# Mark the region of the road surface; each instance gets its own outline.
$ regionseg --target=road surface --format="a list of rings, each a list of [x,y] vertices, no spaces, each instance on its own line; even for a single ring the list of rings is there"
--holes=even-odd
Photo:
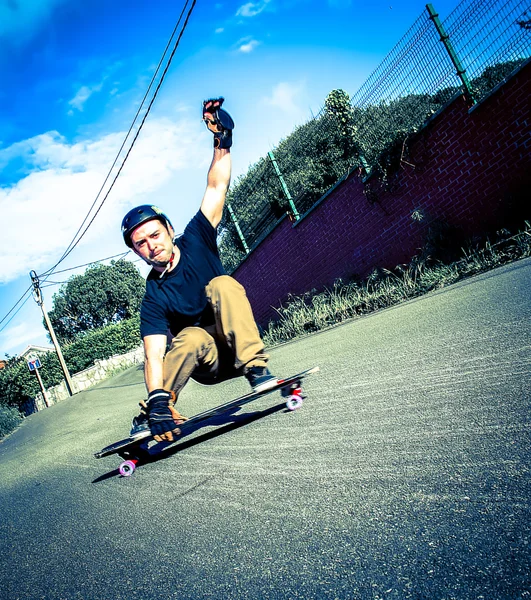
[[[0,445],[0,597],[11,600],[211,599],[473,599],[531,598],[531,408],[531,260],[527,259],[399,306],[271,350],[271,367],[278,374],[291,374],[318,364],[322,371],[306,380],[307,399],[300,411],[286,412],[278,396],[269,395],[215,426],[206,427],[162,452],[163,458],[139,468],[130,479],[117,476],[117,456],[96,460],[91,454],[124,435],[144,393],[141,371],[136,367],[31,417]],[[180,399],[179,410],[190,415],[247,392],[245,380],[236,380],[214,387],[188,386]]]

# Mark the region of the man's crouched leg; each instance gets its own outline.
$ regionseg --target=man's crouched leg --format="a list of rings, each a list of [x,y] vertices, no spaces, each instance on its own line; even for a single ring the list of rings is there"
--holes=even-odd
[[[234,369],[241,369],[255,391],[261,391],[273,387],[277,382],[277,378],[272,375],[267,367],[269,355],[265,353],[263,344],[245,290],[242,285],[230,276],[225,275],[213,278],[205,289],[207,299],[212,307],[216,323],[216,334],[230,349],[234,357]]]

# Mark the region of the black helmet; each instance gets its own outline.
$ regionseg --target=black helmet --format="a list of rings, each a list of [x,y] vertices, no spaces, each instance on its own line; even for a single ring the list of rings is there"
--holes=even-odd
[[[152,205],[141,205],[130,210],[123,218],[121,228],[125,244],[132,249],[131,233],[140,225],[150,220],[157,219],[161,221],[167,228],[172,227],[171,223],[167,216],[163,213],[161,209]]]

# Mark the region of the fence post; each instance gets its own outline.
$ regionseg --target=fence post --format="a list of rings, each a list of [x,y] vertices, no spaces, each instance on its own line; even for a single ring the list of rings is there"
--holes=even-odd
[[[249,254],[250,250],[239,224],[239,223],[231,206],[229,203],[226,203],[230,216],[235,226],[237,233],[246,253]]]
[[[427,4],[426,7],[429,13],[429,17],[433,22],[440,36],[440,40],[444,45],[449,56],[456,70],[456,74],[460,78],[463,85],[465,94],[471,103],[475,104],[475,100],[471,85],[466,73],[466,71],[463,67],[456,52],[455,51],[447,33],[446,32],[442,23],[432,4]]]
[[[283,191],[289,203],[292,213],[296,220],[300,220],[300,215],[294,203],[288,188],[286,184],[272,151],[268,151],[268,155],[272,163],[276,173],[281,185]]]

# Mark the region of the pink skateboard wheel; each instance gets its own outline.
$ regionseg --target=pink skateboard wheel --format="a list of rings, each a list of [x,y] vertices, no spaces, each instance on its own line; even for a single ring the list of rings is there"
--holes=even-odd
[[[124,477],[128,477],[132,475],[136,467],[136,463],[137,461],[132,460],[129,460],[125,461],[120,465],[119,470],[120,474]]]
[[[301,407],[303,402],[303,400],[301,396],[297,394],[293,394],[288,397],[286,402],[286,406],[289,410],[293,411]]]

